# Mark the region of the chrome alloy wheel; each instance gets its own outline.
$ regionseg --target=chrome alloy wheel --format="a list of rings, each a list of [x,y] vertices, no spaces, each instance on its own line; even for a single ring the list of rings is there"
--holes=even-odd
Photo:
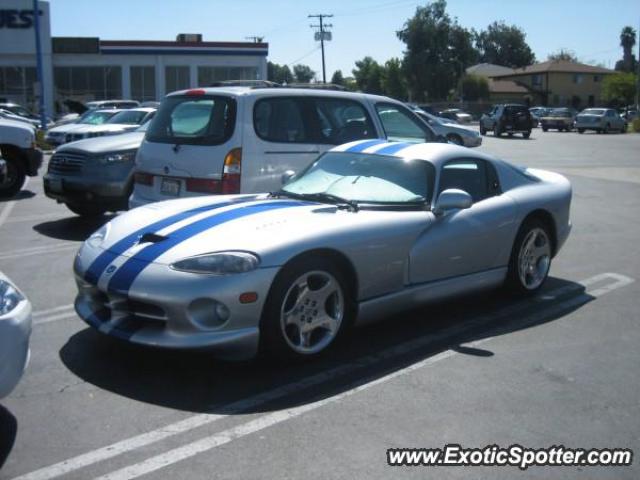
[[[329,345],[338,333],[345,314],[345,307],[344,296],[341,285],[334,276],[324,271],[311,271],[303,274],[294,281],[284,297],[280,315],[280,325],[286,341],[291,348],[298,353],[305,354],[311,354],[318,353]]]
[[[529,231],[522,244],[518,257],[518,272],[519,278],[523,286],[529,290],[533,290],[539,287],[546,278],[550,266],[551,254],[550,242],[546,232],[541,228],[534,228]]]

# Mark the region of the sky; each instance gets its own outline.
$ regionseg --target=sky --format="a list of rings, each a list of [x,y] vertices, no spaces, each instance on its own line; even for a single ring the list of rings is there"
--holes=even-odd
[[[426,4],[412,0],[233,0],[50,0],[52,36],[96,36],[104,40],[175,40],[176,33],[202,33],[204,41],[246,41],[245,37],[264,36],[269,45],[269,61],[281,64],[307,63],[321,78],[321,53],[310,24],[318,22],[306,17],[310,14],[334,14],[326,21],[332,25],[333,41],[325,43],[327,81],[336,69],[342,70],[344,76],[350,76],[356,61],[369,55],[382,64],[391,57],[402,57],[404,44],[397,39],[396,33],[415,12],[417,6]],[[448,0],[447,12],[466,28],[484,29],[496,19],[519,26],[525,31],[527,41],[539,61],[544,61],[548,55],[562,48],[573,51],[582,62],[599,63],[611,69],[622,56],[618,35],[624,26],[631,25],[637,30],[640,26],[640,0]]]

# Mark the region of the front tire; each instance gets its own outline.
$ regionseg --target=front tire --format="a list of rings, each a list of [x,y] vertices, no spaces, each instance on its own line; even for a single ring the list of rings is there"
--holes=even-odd
[[[451,134],[447,135],[447,140],[452,143],[459,146],[464,146],[463,140],[462,139],[459,135],[455,134]]]
[[[486,128],[484,127],[482,123],[480,123],[479,130],[479,131],[482,136],[485,136],[487,132]]]
[[[583,134],[585,130],[584,128],[578,128],[577,130],[579,134]]]
[[[328,350],[351,324],[355,311],[353,307],[352,295],[343,272],[328,258],[304,258],[284,267],[274,281],[265,306],[260,324],[261,350],[275,357],[300,360],[319,356]]]
[[[551,238],[546,224],[538,218],[533,218],[526,221],[521,227],[516,237],[511,254],[506,282],[506,286],[511,292],[521,295],[530,295],[539,290],[547,279],[551,263],[552,249]]]
[[[528,139],[530,138],[531,132],[532,131],[527,131],[529,132],[523,132],[523,138]]]
[[[7,172],[5,180],[0,185],[0,198],[12,198],[19,192],[24,184],[26,177],[26,173],[22,164],[22,163],[13,159],[6,159],[7,167]]]
[[[547,132],[548,131],[548,127],[543,126],[542,128],[543,132]]]

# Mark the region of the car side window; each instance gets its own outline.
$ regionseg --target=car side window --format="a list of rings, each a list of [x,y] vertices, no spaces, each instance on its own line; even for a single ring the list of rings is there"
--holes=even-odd
[[[379,118],[383,126],[387,139],[392,141],[411,142],[427,142],[433,140],[434,136],[430,129],[411,112],[397,105],[388,103],[377,103],[375,107]]]
[[[361,139],[376,138],[376,134],[375,129],[367,112],[363,106],[357,101],[343,99],[318,97],[313,100],[315,105],[315,110],[320,122],[320,129],[318,143],[332,144],[337,145]]]
[[[462,158],[447,162],[441,169],[438,191],[438,194],[445,190],[454,188],[463,190],[470,194],[474,203],[478,202],[501,193],[497,173],[493,166],[483,160],[475,159]]]
[[[275,98],[267,98],[257,101],[254,107],[254,128],[257,135],[262,139],[270,142],[287,143],[315,143],[308,124],[305,120],[305,112],[309,106],[303,99],[293,97],[287,98],[277,97]]]

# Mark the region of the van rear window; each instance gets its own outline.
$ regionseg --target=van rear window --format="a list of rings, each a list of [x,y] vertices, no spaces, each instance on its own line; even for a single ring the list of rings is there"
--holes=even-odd
[[[147,141],[159,143],[201,145],[217,145],[226,142],[232,135],[234,130],[236,114],[236,103],[233,98],[222,96],[189,96],[171,96],[164,99],[149,127],[146,136]]]

